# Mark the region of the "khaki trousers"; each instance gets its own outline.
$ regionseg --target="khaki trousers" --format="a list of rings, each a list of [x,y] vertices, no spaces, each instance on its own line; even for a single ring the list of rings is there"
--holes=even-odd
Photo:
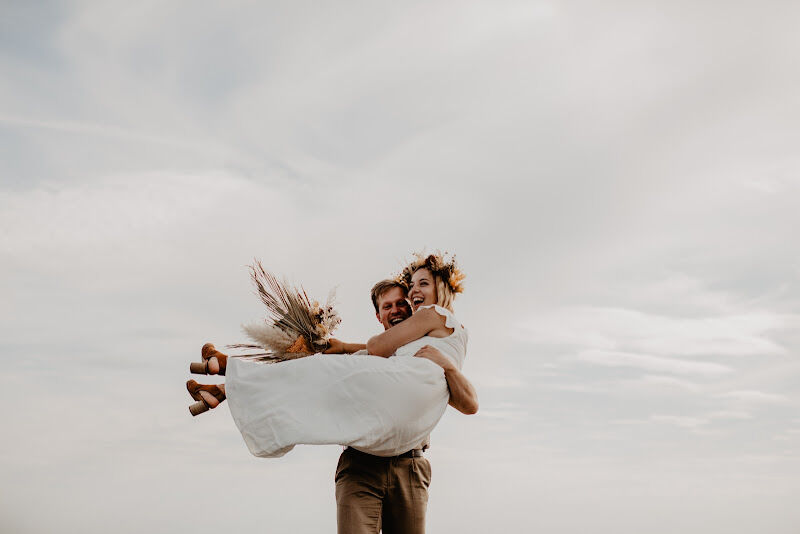
[[[382,527],[384,534],[425,534],[425,518],[431,474],[430,462],[424,457],[407,458],[373,456],[348,447],[340,457],[335,476],[336,490],[338,534],[377,534]]]

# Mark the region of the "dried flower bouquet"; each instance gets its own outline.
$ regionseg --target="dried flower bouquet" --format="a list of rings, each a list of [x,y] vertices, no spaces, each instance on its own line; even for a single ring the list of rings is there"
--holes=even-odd
[[[251,278],[256,288],[258,296],[267,308],[267,317],[260,323],[243,325],[243,330],[255,344],[235,344],[228,347],[242,349],[260,349],[266,352],[248,354],[239,356],[269,363],[273,363],[305,357],[325,350],[332,333],[342,320],[334,308],[335,291],[331,291],[324,306],[315,301],[311,301],[302,287],[294,287],[264,269],[260,261],[256,260],[250,268]]]

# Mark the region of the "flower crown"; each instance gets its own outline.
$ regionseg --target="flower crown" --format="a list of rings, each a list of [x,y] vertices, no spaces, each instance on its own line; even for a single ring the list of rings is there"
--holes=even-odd
[[[407,265],[397,277],[396,280],[408,287],[410,286],[413,273],[422,268],[429,270],[433,276],[443,281],[448,285],[450,290],[455,294],[463,292],[463,281],[466,276],[458,267],[456,263],[455,255],[450,255],[447,251],[443,254],[437,250],[435,254],[414,253],[415,259]]]

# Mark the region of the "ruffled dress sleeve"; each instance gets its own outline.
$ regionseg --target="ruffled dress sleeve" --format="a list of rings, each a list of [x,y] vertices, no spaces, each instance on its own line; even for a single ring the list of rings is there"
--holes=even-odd
[[[466,329],[454,315],[450,310],[438,305],[421,306],[419,309],[432,308],[440,315],[445,317],[445,326],[454,330],[450,336],[442,338],[436,338],[426,337],[429,343],[437,348],[453,360],[457,367],[461,370],[465,358],[468,339],[468,334]]]
[[[444,316],[446,320],[445,325],[446,327],[455,329],[459,328],[463,328],[462,324],[457,320],[451,311],[439,305],[434,304],[432,305],[421,306],[419,310],[428,308],[432,308],[440,315]]]

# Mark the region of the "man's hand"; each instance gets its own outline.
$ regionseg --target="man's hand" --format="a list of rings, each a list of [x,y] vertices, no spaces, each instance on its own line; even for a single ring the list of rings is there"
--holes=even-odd
[[[476,391],[472,385],[449,358],[437,349],[431,346],[427,345],[417,351],[415,357],[427,358],[443,368],[448,388],[450,394],[449,405],[461,412],[468,415],[475,414],[478,410],[478,400]]]
[[[327,354],[341,354],[345,352],[344,348],[344,343],[339,340],[331,337],[328,341],[328,348],[322,353]]]
[[[328,341],[328,348],[322,352],[325,354],[351,354],[367,348],[365,344],[353,343],[346,343],[334,338],[330,338]]]
[[[427,358],[443,368],[446,371],[456,369],[456,368],[452,361],[437,349],[429,345],[425,345],[415,353],[415,357]]]

